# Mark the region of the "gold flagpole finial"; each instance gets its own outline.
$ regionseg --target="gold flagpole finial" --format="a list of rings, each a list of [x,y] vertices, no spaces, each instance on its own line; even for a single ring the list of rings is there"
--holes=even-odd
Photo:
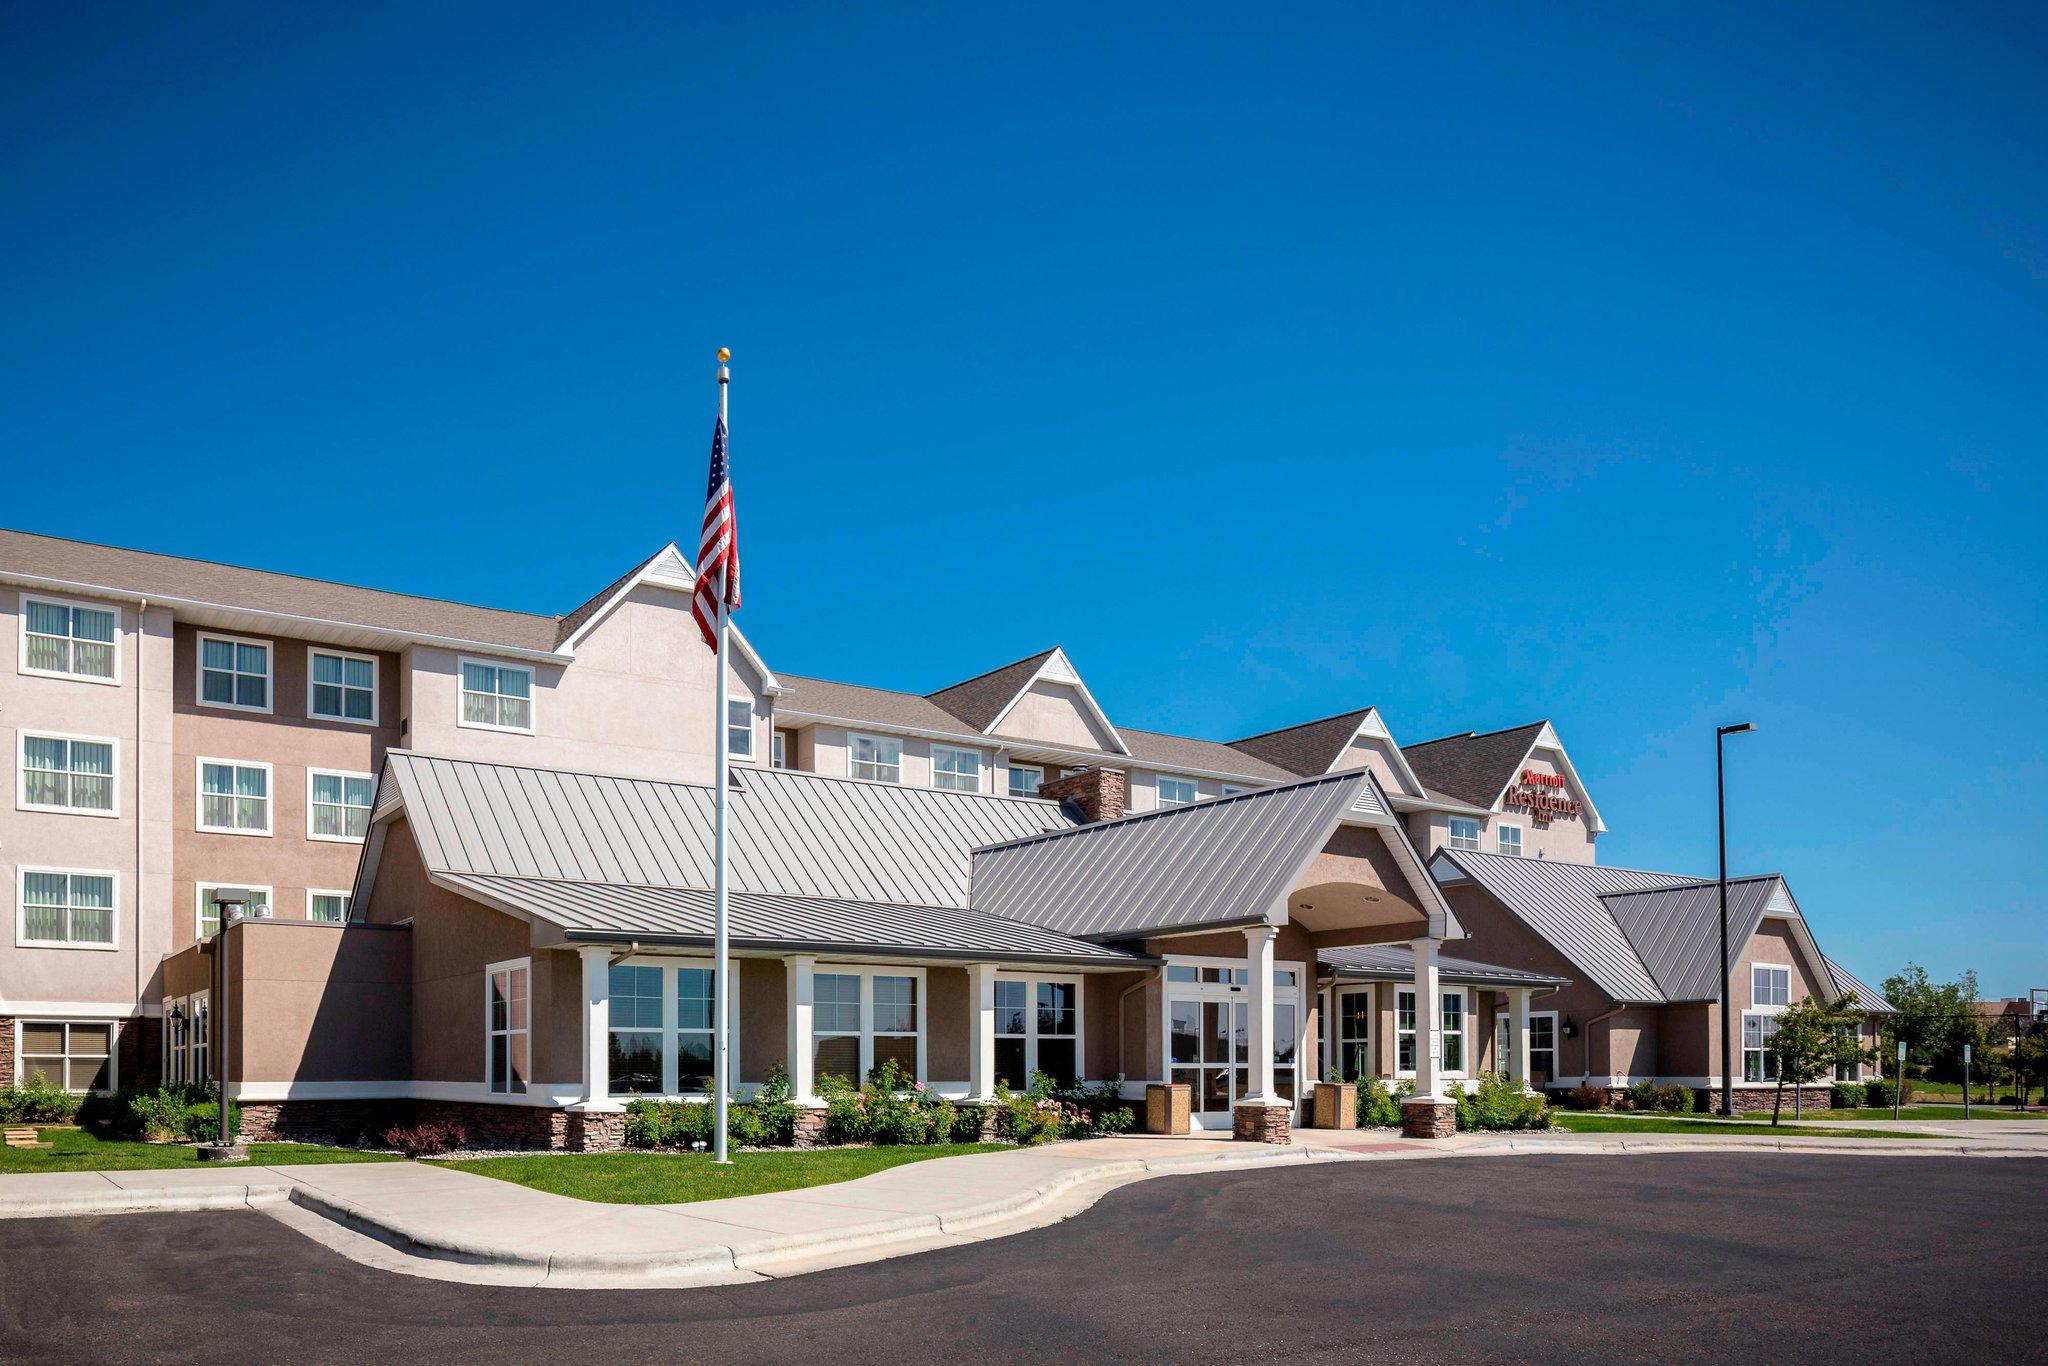
[[[729,348],[719,347],[717,354],[718,362],[725,363],[730,360],[730,352]]]

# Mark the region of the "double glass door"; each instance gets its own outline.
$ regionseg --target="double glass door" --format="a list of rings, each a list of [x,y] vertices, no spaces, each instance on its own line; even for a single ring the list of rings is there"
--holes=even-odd
[[[1190,1086],[1192,1111],[1205,1128],[1229,1125],[1233,1105],[1251,1091],[1248,978],[1244,966],[1171,965],[1168,970],[1168,1040],[1170,1081]],[[1275,972],[1274,1036],[1275,1090],[1280,1100],[1295,1101],[1299,1025],[1298,974],[1290,968]]]

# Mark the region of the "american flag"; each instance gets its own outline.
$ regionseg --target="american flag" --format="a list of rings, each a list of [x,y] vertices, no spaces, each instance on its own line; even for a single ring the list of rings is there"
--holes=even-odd
[[[696,568],[697,581],[693,601],[693,614],[708,648],[716,649],[716,624],[721,598],[728,610],[740,607],[740,567],[737,547],[735,507],[728,460],[726,424],[722,412],[716,424],[712,445],[707,496]]]

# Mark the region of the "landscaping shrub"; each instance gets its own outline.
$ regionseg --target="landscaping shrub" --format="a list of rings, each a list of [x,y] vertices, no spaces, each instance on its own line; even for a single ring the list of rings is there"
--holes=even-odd
[[[77,1112],[81,1101],[38,1074],[17,1085],[0,1090],[0,1122],[11,1124],[58,1124],[71,1122]]]
[[[1608,1105],[1609,1097],[1606,1088],[1582,1084],[1573,1088],[1566,1097],[1565,1104],[1573,1110],[1590,1111],[1605,1109]]]
[[[1867,1089],[1863,1083],[1854,1083],[1834,1082],[1830,1088],[1830,1103],[1832,1108],[1841,1109],[1852,1109],[1862,1106],[1867,1095]]]
[[[193,1107],[204,1101],[205,1093],[201,1088],[173,1085],[128,1096],[126,1121],[118,1123],[110,1117],[105,1124],[105,1129],[136,1133],[145,1141],[153,1143],[172,1142],[191,1138],[186,1117]]]
[[[1695,1095],[1692,1088],[1684,1086],[1666,1086],[1644,1081],[1632,1084],[1627,1091],[1628,1106],[1616,1100],[1614,1108],[1647,1112],[1682,1114],[1692,1113],[1695,1107]]]
[[[1358,1082],[1356,1109],[1358,1126],[1362,1128],[1378,1128],[1399,1127],[1401,1123],[1400,1101],[1398,1095],[1390,1091],[1382,1081],[1376,1078],[1368,1078]]]
[[[1487,1074],[1480,1077],[1477,1093],[1468,1095],[1461,1084],[1453,1084],[1448,1093],[1456,1105],[1457,1127],[1460,1131],[1499,1131],[1550,1128],[1551,1118],[1543,1096],[1526,1094],[1503,1074]]]
[[[711,1106],[702,1102],[670,1102],[636,1099],[628,1103],[624,1129],[624,1141],[627,1146],[639,1148],[675,1148],[690,1149],[711,1142],[713,1123]]]
[[[995,1094],[994,1107],[997,1113],[997,1133],[1012,1142],[1026,1146],[1053,1141],[1062,1136],[1063,1120],[1059,1102],[1052,1098],[1049,1085],[1041,1095],[1036,1089],[1014,1094],[1005,1081],[998,1081]],[[1042,1074],[1035,1074],[1033,1080],[1037,1082]]]
[[[140,1136],[141,1128],[132,1111],[132,1101],[143,1092],[132,1089],[126,1089],[113,1093],[96,1093],[80,1098],[74,1116],[74,1123],[98,1136],[111,1139],[131,1139]],[[195,1091],[185,1098],[185,1103],[206,1097],[204,1091]]]
[[[1864,1105],[1871,1108],[1883,1108],[1888,1109],[1892,1107],[1896,1086],[1890,1079],[1880,1079],[1866,1082],[1864,1086]]]
[[[178,1127],[183,1136],[197,1142],[219,1143],[222,1131],[219,1102],[212,1100],[205,1100],[187,1106],[180,1117]],[[228,1111],[230,1122],[236,1133],[240,1132],[238,1108],[230,1102]]]
[[[441,1155],[462,1148],[467,1141],[466,1131],[462,1125],[450,1121],[428,1120],[408,1125],[392,1125],[383,1135],[384,1145],[412,1158]]]

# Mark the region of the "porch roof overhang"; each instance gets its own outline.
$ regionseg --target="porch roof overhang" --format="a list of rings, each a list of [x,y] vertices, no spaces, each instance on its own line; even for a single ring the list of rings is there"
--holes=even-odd
[[[1383,944],[1320,950],[1318,964],[1339,980],[1413,982],[1415,965],[1413,949],[1404,944]],[[1454,984],[1500,988],[1528,988],[1554,990],[1570,985],[1572,979],[1523,969],[1496,965],[1439,954],[1437,961],[1441,980]]]

